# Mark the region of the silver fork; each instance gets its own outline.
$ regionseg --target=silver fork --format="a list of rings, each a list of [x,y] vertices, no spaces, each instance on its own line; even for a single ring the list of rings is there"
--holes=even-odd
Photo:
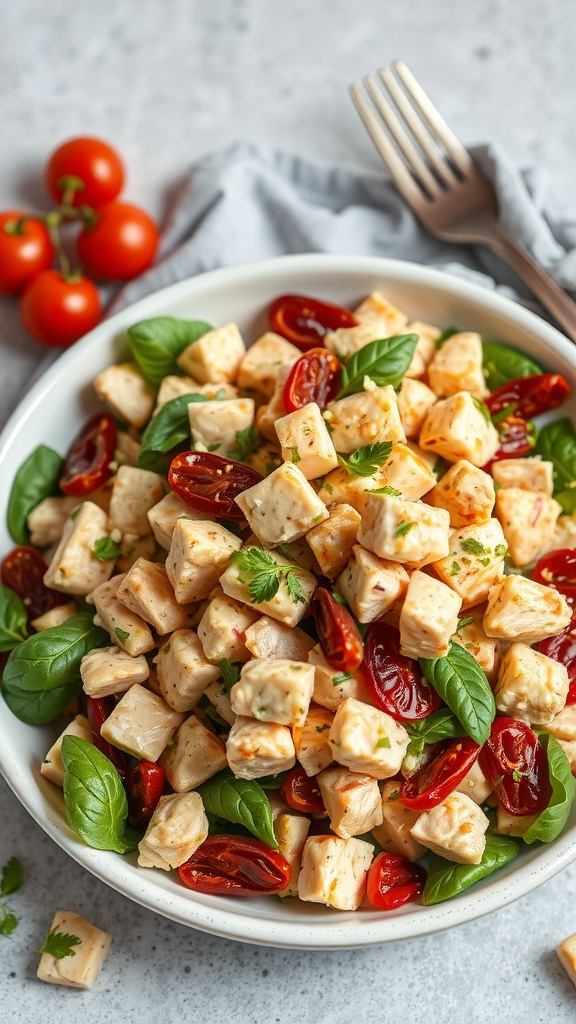
[[[498,220],[497,197],[491,184],[475,164],[470,154],[452,132],[406,65],[401,61],[395,61],[391,70],[379,70],[380,85],[372,76],[366,76],[364,84],[371,103],[358,85],[351,85],[352,99],[365,126],[399,191],[416,215],[433,235],[450,242],[486,245],[512,266],[572,340],[576,342],[576,304],[539,265],[506,231]]]

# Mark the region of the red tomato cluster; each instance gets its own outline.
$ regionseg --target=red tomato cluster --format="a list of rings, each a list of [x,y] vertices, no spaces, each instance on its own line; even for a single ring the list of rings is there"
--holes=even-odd
[[[158,227],[145,211],[118,198],[124,183],[124,170],[120,157],[110,145],[95,138],[75,138],[59,146],[49,158],[45,174],[47,190],[58,206],[47,214],[34,214],[13,210],[0,212],[0,292],[13,295],[20,294],[20,316],[25,329],[36,340],[48,346],[67,347],[97,325],[102,314],[98,291],[91,278],[113,281],[129,280],[149,267],[156,254],[159,238]],[[60,237],[60,225],[70,222],[80,224],[75,246],[81,263],[88,276],[72,268]],[[58,269],[52,267],[57,259]]]

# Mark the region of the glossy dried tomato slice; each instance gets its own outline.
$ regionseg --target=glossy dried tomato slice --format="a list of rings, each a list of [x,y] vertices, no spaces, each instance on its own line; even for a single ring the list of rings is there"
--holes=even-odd
[[[240,522],[245,518],[234,500],[240,493],[260,482],[263,478],[256,470],[238,461],[211,453],[189,451],[177,455],[172,462],[168,475],[168,482],[173,491],[189,505],[199,511],[225,519]]]
[[[125,786],[129,771],[125,756],[122,752],[107,742],[101,735],[101,727],[114,708],[115,704],[113,697],[101,698],[86,696],[86,714],[91,728],[94,745],[111,761],[116,768]]]
[[[307,776],[303,768],[298,765],[289,774],[284,781],[281,788],[281,794],[288,805],[294,809],[306,813],[319,813],[325,811],[325,807],[316,778]]]
[[[404,806],[414,811],[425,811],[440,804],[450,793],[454,791],[470,770],[478,757],[481,747],[469,737],[445,740],[437,744],[432,757],[424,766],[402,783],[400,799]]]
[[[100,487],[111,475],[110,464],[113,460],[116,447],[117,429],[114,417],[107,413],[102,412],[93,417],[76,438],[66,459],[59,485],[62,491],[68,495],[81,496],[88,494]]]
[[[147,760],[142,760],[129,770],[125,784],[129,808],[129,821],[135,828],[141,828],[147,825],[162,795],[166,777],[164,769],[161,765]]]
[[[566,704],[576,704],[576,623],[570,623],[565,629],[555,636],[545,639],[538,643],[536,649],[541,653],[565,666],[567,670],[569,679],[569,689]]]
[[[492,416],[509,408],[510,413],[528,420],[546,411],[556,408],[566,400],[570,393],[570,386],[565,378],[561,374],[544,373],[511,380],[494,391],[486,398],[485,402]]]
[[[397,720],[413,721],[424,718],[439,708],[442,702],[438,694],[423,678],[418,663],[400,653],[400,635],[398,630],[391,625],[381,622],[372,622],[368,628],[365,639],[364,674],[375,705]]]
[[[504,459],[519,458],[529,454],[534,447],[536,438],[534,425],[529,421],[516,415],[510,415],[501,421],[497,427],[500,439],[500,444],[491,460],[482,467],[488,473],[493,463]]]
[[[178,868],[182,882],[187,888],[204,893],[234,896],[245,896],[277,893],[286,887],[291,877],[291,868],[284,856],[259,840],[232,835],[214,835],[207,838],[188,861]]]
[[[548,805],[552,794],[546,753],[537,736],[524,722],[508,717],[501,717],[494,720],[489,738],[482,748],[479,759],[482,770],[494,787],[498,799],[507,812],[514,815],[532,815],[541,813]]]
[[[315,592],[311,607],[314,617],[318,636],[324,657],[330,666],[340,672],[352,672],[359,667],[363,659],[363,645],[361,636],[351,613],[341,604],[334,599],[328,590],[319,586]]]
[[[358,322],[355,316],[344,308],[309,297],[297,295],[282,295],[272,302],[268,311],[269,322],[273,330],[303,351],[318,346],[327,334],[337,329],[356,326]]]
[[[312,402],[317,404],[321,410],[325,409],[328,403],[334,399],[339,389],[342,370],[342,365],[335,355],[325,348],[312,348],[298,359],[293,366],[285,383],[283,394],[284,406],[288,412],[295,411]]]
[[[373,907],[380,910],[392,910],[420,896],[423,890],[427,877],[427,872],[420,864],[412,862],[402,855],[387,853],[380,853],[376,857],[370,867],[367,879],[367,898]]]
[[[539,560],[532,573],[533,580],[541,584],[546,585],[556,590],[564,596],[573,609],[576,609],[576,549],[565,548],[552,551]]]
[[[35,548],[27,546],[21,546],[12,550],[2,561],[0,575],[3,584],[14,591],[21,599],[26,609],[28,620],[36,619],[53,608],[67,602],[69,598],[62,593],[46,586],[43,579],[48,568],[41,555]]]

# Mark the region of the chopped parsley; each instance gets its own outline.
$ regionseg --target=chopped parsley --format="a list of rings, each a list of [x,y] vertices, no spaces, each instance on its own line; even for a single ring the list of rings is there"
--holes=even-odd
[[[457,575],[460,571],[460,565],[455,561],[453,561],[448,572],[448,576],[453,576]]]
[[[352,678],[352,672],[341,672],[334,675],[332,681],[334,686],[338,686],[346,682]]]
[[[517,768],[515,769],[514,769],[512,773],[512,777],[514,782],[518,783],[522,780],[523,776],[523,774],[521,770]]]
[[[495,556],[499,558],[506,558],[509,552],[507,546],[503,544],[499,544],[495,547],[494,552]]]
[[[487,555],[487,550],[479,541],[474,538],[466,538],[460,542],[461,549],[467,553],[477,556]]]
[[[323,485],[323,489],[327,491],[329,494],[333,494],[333,489],[332,485],[328,483],[324,483]]]
[[[382,736],[378,741],[376,745],[377,749],[382,748],[391,749],[391,744],[390,739],[386,736]]]
[[[104,561],[116,559],[122,554],[121,545],[115,542],[109,537],[103,536],[95,541],[92,551],[93,556],[99,560]]]
[[[407,535],[412,528],[412,527],[416,525],[414,521],[403,521],[398,524],[395,531],[395,537],[403,537]]]
[[[71,934],[66,934],[56,931],[51,931],[38,951],[41,955],[46,953],[52,955],[55,959],[60,960],[68,956],[74,956],[75,954],[73,947],[81,944],[81,940],[78,936]]]
[[[239,681],[242,663],[231,663],[228,659],[224,658],[218,662],[221,673],[223,686],[227,694],[235,684]]]
[[[471,396],[475,407],[476,407],[486,421],[489,423],[491,422],[491,417],[490,412],[486,404],[478,398]]]
[[[396,497],[401,497],[402,492],[388,485],[379,488],[371,489],[366,493],[377,494],[383,494]]]
[[[124,630],[117,626],[114,630],[114,634],[121,643],[125,643],[130,637],[130,632]]]
[[[260,437],[257,430],[254,426],[250,426],[242,430],[235,432],[235,438],[237,447],[227,452],[227,457],[244,463],[248,455],[256,451],[260,445]]]
[[[347,457],[338,454],[338,461],[348,472],[351,476],[364,477],[372,476],[388,459],[393,447],[392,442],[377,442],[362,447],[354,451]]]
[[[256,604],[272,600],[277,593],[282,579],[285,582],[289,595],[294,603],[306,603],[305,593],[296,574],[306,571],[296,565],[279,565],[269,552],[255,547],[249,547],[233,553],[232,558],[238,565],[240,572],[249,574],[251,578],[247,581],[240,579],[241,583],[248,582],[248,588],[251,600]]]
[[[474,623],[474,616],[468,616],[459,619],[457,629],[460,630]]]
[[[298,450],[297,446],[290,447],[291,459],[292,463],[295,464],[299,463],[301,461],[301,457]]]

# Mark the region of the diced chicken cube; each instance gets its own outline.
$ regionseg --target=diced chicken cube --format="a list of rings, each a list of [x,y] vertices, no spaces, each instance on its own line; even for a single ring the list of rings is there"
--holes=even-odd
[[[238,715],[276,724],[302,726],[306,719],[314,688],[314,669],[312,665],[302,662],[294,662],[287,659],[270,658],[252,660],[243,666],[239,680],[232,688],[230,694],[232,711]]]
[[[441,580],[462,598],[462,608],[467,608],[487,600],[491,588],[504,577],[504,560],[507,553],[507,548],[502,528],[497,519],[489,519],[486,523],[461,528],[450,532],[450,554],[433,564],[433,569]]]
[[[123,534],[131,534],[137,537],[143,537],[150,533],[151,529],[147,514],[149,510],[155,506],[165,494],[164,480],[160,475],[149,471],[129,466],[120,466],[115,477],[110,504],[110,526],[119,530]]]
[[[289,728],[275,723],[261,722],[249,717],[237,717],[227,739],[226,749],[229,766],[237,778],[254,779],[276,774],[293,768],[295,764],[295,749]]]
[[[233,725],[237,717],[232,710],[228,691],[221,680],[210,683],[204,692],[206,696],[223,720],[229,725]]]
[[[447,509],[450,515],[450,525],[454,528],[476,525],[488,521],[491,517],[495,502],[495,494],[494,483],[490,475],[462,458],[452,466],[431,490],[426,493],[425,501],[433,506]]]
[[[64,730],[49,750],[40,766],[40,774],[62,788],[64,781],[65,771],[61,753],[62,742],[65,736],[69,735],[80,738],[90,743],[92,742],[92,730],[88,720],[84,715],[78,714],[74,719]]]
[[[366,833],[382,822],[381,798],[377,780],[370,775],[356,773],[340,767],[325,769],[316,778],[330,821],[331,830],[342,838],[346,839]]]
[[[223,381],[212,383],[202,384],[190,377],[184,376],[168,375],[161,381],[156,400],[156,406],[154,410],[154,416],[168,402],[176,398],[186,395],[199,394],[203,395],[209,400],[223,400],[236,398],[239,390],[232,385]]]
[[[163,549],[170,550],[173,532],[177,521],[184,516],[193,521],[211,521],[211,517],[193,509],[173,492],[170,492],[148,511],[147,515],[149,523],[156,541]]]
[[[449,555],[449,515],[446,510],[435,508],[383,494],[369,496],[358,533],[358,542],[384,559],[405,563],[417,568]]]
[[[558,502],[544,494],[515,487],[499,489],[496,495],[495,513],[501,523],[512,561],[516,566],[523,567],[538,559],[550,546],[561,507]]]
[[[483,371],[483,353],[481,336],[473,332],[463,332],[452,335],[437,349],[428,367],[428,378],[430,386],[437,396],[443,398],[465,391],[481,400],[488,394]]]
[[[564,708],[545,726],[546,730],[560,740],[568,742],[576,741],[576,704],[566,704]]]
[[[463,779],[456,788],[456,791],[464,794],[470,797],[477,805],[483,805],[492,792],[494,788],[492,783],[486,778],[478,761],[476,761]]]
[[[550,550],[554,550],[564,548],[576,548],[576,519],[568,515],[561,515],[557,521],[553,538],[551,544]]]
[[[412,836],[433,852],[450,861],[463,864],[480,864],[486,844],[485,834],[489,824],[489,820],[480,808],[470,797],[458,792],[453,792],[438,805],[421,814],[411,830]]]
[[[125,575],[121,574],[98,586],[87,598],[88,602],[95,605],[96,609],[95,623],[104,627],[109,633],[113,642],[133,657],[146,653],[154,648],[154,640],[151,630],[143,618],[130,610],[118,597],[118,592],[125,579]]]
[[[382,824],[372,829],[372,834],[384,851],[402,855],[411,861],[417,861],[425,854],[426,848],[412,837],[411,829],[419,816],[419,812],[414,812],[403,806],[399,799],[400,793],[400,786],[398,782],[390,781],[384,784],[381,793]]]
[[[61,625],[70,618],[77,613],[78,609],[75,601],[71,601],[64,604],[58,605],[31,621],[31,625],[36,632],[38,632]]]
[[[263,614],[268,615],[288,626],[295,626],[307,614],[314,591],[317,585],[316,577],[305,571],[299,571],[297,575],[298,581],[304,593],[304,601],[295,601],[289,593],[284,576],[281,580],[278,591],[271,600],[259,602],[252,601],[246,576],[234,560],[220,578],[220,585],[223,591],[230,597],[246,604]],[[293,562],[271,551],[271,556],[277,565],[288,566],[294,566]]]
[[[449,649],[450,639],[457,629],[459,612],[461,607],[461,597],[443,583],[420,571],[416,571],[411,575],[400,617],[400,653],[408,657],[433,659],[446,656]]]
[[[576,776],[576,740],[568,741],[559,739],[558,741],[563,750],[566,755],[570,768],[572,774]]]
[[[560,962],[574,985],[576,986],[576,933],[566,939],[557,947],[556,952]]]
[[[495,482],[504,488],[517,488],[542,493],[551,497],[553,492],[553,462],[545,461],[537,457],[527,457],[525,458],[499,460],[493,464],[491,472]]]
[[[274,820],[274,829],[280,852],[289,863],[291,870],[291,876],[288,885],[278,894],[282,897],[298,895],[298,879],[303,851],[310,827],[310,820],[304,816],[292,813],[280,813]]]
[[[100,561],[94,554],[94,547],[97,541],[108,534],[106,513],[91,501],[84,501],[79,508],[78,514],[72,519],[67,519],[61,539],[44,576],[44,581],[47,586],[68,594],[85,596],[101,584],[109,580],[114,568],[114,560]]]
[[[236,434],[251,427],[254,423],[255,405],[251,398],[238,398],[232,400],[192,403],[188,407],[188,412],[193,445],[197,450],[214,452],[225,457],[235,457],[229,454],[238,448]]]
[[[267,440],[254,452],[249,453],[246,458],[246,464],[255,469],[263,476],[268,476],[283,463],[280,448],[275,444]]]
[[[294,465],[286,463],[266,478],[238,495],[235,500],[247,519],[252,530],[264,545],[272,547],[301,538],[316,524],[329,518],[328,510],[302,472]]]
[[[137,428],[142,428],[151,417],[155,401],[155,391],[147,382],[137,366],[132,362],[108,367],[98,375],[94,381],[94,388],[100,400],[105,403],[118,418]]]
[[[259,433],[272,443],[276,444],[278,439],[276,434],[275,425],[276,421],[287,413],[283,398],[284,386],[290,372],[290,367],[285,364],[278,368],[278,375],[274,389],[269,402],[259,408],[256,414],[256,427]]]
[[[136,684],[123,695],[101,727],[101,737],[116,747],[137,758],[156,762],[182,722],[184,715],[171,708],[164,700],[141,685]]]
[[[275,423],[276,432],[282,449],[282,457],[286,461],[297,465],[307,480],[315,479],[327,473],[338,465],[338,457],[318,404],[311,402],[279,419]]]
[[[335,836],[320,835],[307,838],[305,843],[298,883],[298,897],[304,901],[324,904],[336,909],[348,911],[357,910],[365,894],[367,873],[373,858],[374,848],[371,844],[356,838],[345,839]]]
[[[378,329],[387,333],[376,336],[388,337],[402,332],[406,326],[408,318],[406,314],[399,309],[380,292],[376,291],[369,294],[354,310],[354,315],[359,323],[368,323],[379,320]]]
[[[350,696],[361,701],[370,702],[370,696],[362,674],[358,669],[354,672],[346,672],[338,671],[327,664],[319,644],[308,653],[308,661],[315,669],[313,701],[330,710],[336,710],[340,703]]]
[[[484,412],[483,407],[478,408],[478,400],[468,392],[462,391],[438,402],[429,409],[420,434],[419,446],[426,451],[433,451],[453,462],[464,459],[479,467],[483,466],[492,458],[500,444],[498,432]]]
[[[406,377],[418,378],[423,376],[436,351],[436,343],[441,334],[440,330],[435,326],[419,321],[410,321],[405,328],[405,333],[415,333],[419,338],[409,367],[406,373]]]
[[[483,627],[483,618],[485,611],[485,604],[476,608],[468,609],[467,614],[459,620],[458,628],[452,639],[467,650],[478,663],[485,673],[491,685],[495,684],[501,660],[499,640],[487,636]]]
[[[112,940],[112,935],[91,924],[83,917],[70,911],[57,911],[52,922],[51,931],[76,937],[81,941],[73,948],[74,955],[58,958],[49,953],[42,953],[36,975],[41,981],[86,990],[92,987],[102,967]]]
[[[379,293],[373,293],[357,309],[354,314],[358,322],[357,326],[341,328],[327,334],[324,339],[323,344],[331,351],[341,358],[346,358],[377,339],[386,338],[402,333],[407,321],[407,316]]]
[[[80,499],[74,496],[64,496],[60,497],[48,497],[42,500],[28,515],[27,526],[30,533],[30,543],[37,547],[44,547],[59,542],[67,522],[73,510],[78,506]]]
[[[331,439],[336,451],[346,454],[375,441],[405,441],[406,439],[400,416],[396,394],[390,385],[346,397],[329,403],[327,409]]]
[[[178,793],[187,792],[195,788],[228,766],[225,744],[205,726],[193,713],[180,726],[172,739],[161,754],[160,763],[165,770],[168,783]]]
[[[350,505],[345,503],[332,505],[329,509],[329,519],[311,529],[306,536],[306,540],[312,550],[322,574],[332,579],[338,576],[344,569],[352,553],[361,519],[360,514]]]
[[[245,643],[247,651],[255,658],[261,659],[272,658],[289,658],[298,661],[307,661],[309,651],[314,647],[314,641],[302,630],[297,627],[290,628],[276,621],[268,616],[258,618],[254,615],[253,623],[245,629]],[[230,658],[230,660],[248,660],[248,658]]]
[[[537,819],[538,815],[515,815],[509,814],[499,803],[497,809],[496,822],[496,826],[495,830],[497,834],[506,835],[517,837],[522,837],[525,833]]]
[[[126,465],[138,467],[138,458],[141,451],[141,444],[125,431],[118,430],[117,434],[116,447],[114,454],[114,461],[119,465]]]
[[[132,568],[126,575],[118,591],[118,597],[129,609],[151,624],[161,636],[179,629],[190,626],[193,610],[192,606],[178,602],[164,566],[139,558]]]
[[[206,660],[199,638],[191,629],[177,629],[170,637],[167,643],[162,646],[154,659],[157,671],[159,692],[170,707],[179,712],[189,711],[197,704],[207,686],[220,677],[220,669]]]
[[[129,689],[132,685],[145,682],[149,675],[149,667],[145,657],[141,655],[135,658],[131,656],[116,646],[105,648],[98,648],[91,651],[83,657],[80,666],[80,673],[84,691],[89,697],[100,698],[114,694],[122,693]]]
[[[242,359],[238,371],[238,385],[242,388],[261,392],[270,398],[274,391],[281,367],[291,368],[294,363],[302,355],[299,350],[279,335],[272,332],[267,332],[252,344]]]
[[[318,705],[312,704],[309,708],[305,723],[300,727],[293,727],[292,734],[297,758],[301,766],[309,777],[315,776],[333,762],[332,752],[329,741],[329,732],[334,716],[332,712]]]
[[[508,639],[531,645],[558,633],[568,625],[572,617],[570,607],[564,597],[553,589],[517,574],[510,574],[492,588],[483,621],[483,626],[487,635],[501,639]]]
[[[226,568],[230,563],[232,553],[241,549],[242,541],[223,526],[215,522],[192,520],[182,517],[175,524],[170,548],[166,563],[166,572],[173,587],[177,602],[181,604],[202,600],[208,597]]]
[[[341,504],[345,503],[352,507],[361,515],[365,508],[370,492],[383,486],[381,478],[381,470],[369,477],[351,476],[345,467],[338,467],[326,476],[322,482],[318,494],[319,498],[327,505],[334,503]],[[330,524],[326,523],[326,527]]]
[[[415,450],[416,446],[401,443],[397,443],[393,446],[391,454],[386,463],[382,465],[376,475],[378,480],[377,487],[387,486],[400,493],[403,498],[412,501],[416,501],[428,492],[435,485],[436,477],[424,460],[424,453]]]
[[[196,793],[178,793],[160,797],[145,834],[139,845],[138,866],[143,867],[156,867],[167,871],[178,867],[191,857],[208,836],[208,822],[201,797]]]
[[[178,366],[195,379],[202,383],[234,383],[242,360],[246,354],[245,345],[237,325],[232,322],[222,327],[207,332],[184,349],[177,359]]]
[[[503,655],[494,694],[496,707],[505,714],[534,725],[548,725],[565,706],[569,685],[568,672],[564,665],[522,643],[513,643]]]
[[[209,601],[198,626],[198,636],[207,659],[217,663],[226,658],[232,662],[247,662],[251,653],[246,645],[246,632],[258,619],[257,613],[243,604],[228,597],[219,591]]]
[[[437,400],[436,394],[424,382],[405,375],[397,395],[398,407],[402,424],[407,438],[418,439],[425,417],[429,409]]]
[[[366,773],[377,779],[386,779],[396,774],[399,770],[409,742],[407,730],[384,712],[355,698],[347,698],[339,704],[329,734],[329,740],[334,760],[355,772]]]
[[[123,573],[128,572],[139,558],[143,558],[152,561],[156,560],[157,548],[156,542],[154,538],[151,534],[145,537],[135,538],[132,535],[126,534],[123,539],[122,543],[125,554],[121,554],[116,560],[116,570]]]
[[[346,601],[358,620],[363,623],[370,622],[381,617],[397,600],[405,595],[408,585],[409,577],[404,567],[397,562],[386,561],[360,545],[356,543],[347,567],[336,582],[337,590]]]

